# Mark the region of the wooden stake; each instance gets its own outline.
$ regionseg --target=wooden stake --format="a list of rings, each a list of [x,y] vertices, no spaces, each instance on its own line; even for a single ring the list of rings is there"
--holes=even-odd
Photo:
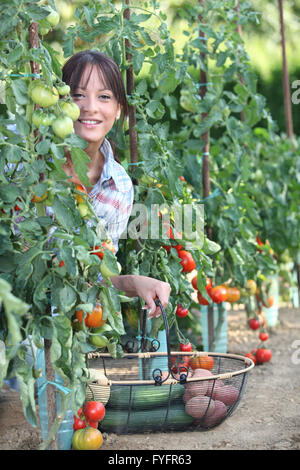
[[[209,137],[209,131],[207,131],[202,135],[202,139],[204,143],[204,146],[202,154],[202,173],[203,195],[203,199],[207,198],[210,194],[210,180],[209,157],[210,144]],[[207,308],[208,312],[207,323],[208,321],[208,338],[209,352],[213,346],[214,342],[214,310],[213,305],[209,304]],[[200,95],[202,100],[205,96],[207,91],[207,75],[206,71],[201,69],[200,72]],[[212,231],[210,226],[206,228],[208,238],[212,240]],[[199,37],[203,40],[205,40],[205,33],[200,30]],[[200,55],[203,62],[206,60],[206,56],[205,52],[201,52]],[[202,113],[202,118],[203,120],[207,117],[207,113]],[[203,19],[201,15],[199,15],[199,20],[201,23]],[[204,0],[199,0],[199,4],[204,4]]]
[[[48,422],[48,428],[49,430],[55,420],[56,416],[56,394],[54,386],[49,384],[47,387],[47,400]],[[55,378],[54,370],[50,358],[51,340],[44,339],[44,344],[45,362],[46,380],[54,382]],[[30,48],[39,48],[38,26],[38,22],[32,22],[29,27],[29,44]],[[36,74],[40,74],[40,65],[32,60],[30,63],[31,73]],[[54,450],[58,449],[57,435],[54,439],[49,445],[49,449]],[[51,305],[48,305],[48,309],[47,314],[51,316]],[[43,180],[44,175],[41,175],[41,180]]]

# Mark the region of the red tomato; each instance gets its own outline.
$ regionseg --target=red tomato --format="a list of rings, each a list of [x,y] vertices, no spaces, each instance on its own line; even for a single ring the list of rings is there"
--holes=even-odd
[[[214,303],[219,303],[223,302],[227,300],[227,290],[224,286],[220,285],[210,289],[209,294],[212,299]]]
[[[270,361],[272,354],[271,350],[266,348],[258,348],[256,354],[256,359],[258,364],[262,364],[262,363]]]
[[[208,278],[206,278],[206,284],[205,288],[208,293],[209,291],[212,287],[212,283],[210,279]],[[198,275],[197,275],[192,279],[191,283],[194,289],[197,290],[198,290],[197,285],[197,279]]]
[[[260,326],[260,322],[258,318],[253,317],[251,318],[250,318],[248,323],[250,328],[254,330],[258,329]]]
[[[268,340],[269,336],[267,332],[262,332],[264,331],[260,332],[259,337],[259,338],[261,341],[265,341]]]
[[[185,272],[190,272],[194,269],[196,268],[196,264],[191,254],[191,253],[188,252],[184,250],[179,250],[178,253],[179,258],[181,259],[182,271]]]
[[[188,352],[192,351],[192,346],[190,342],[189,342],[186,344],[180,343],[180,351],[184,352]]]
[[[256,359],[255,355],[251,353],[247,353],[246,355],[245,353],[245,357],[247,357],[251,359],[254,363],[255,365],[256,363]]]
[[[189,312],[187,308],[182,308],[182,305],[180,304],[177,305],[176,314],[177,316],[183,318],[187,316]]]
[[[77,413],[78,414],[78,418],[75,414],[74,417],[73,429],[75,430],[82,429],[86,427],[86,423],[85,419],[81,419],[82,415],[82,408],[80,408]]]
[[[209,303],[207,299],[203,296],[202,296],[200,292],[198,291],[197,295],[198,301],[201,304],[199,305],[203,305],[205,306],[209,305]]]
[[[84,404],[83,411],[84,414],[87,419],[87,420],[94,421],[100,421],[104,418],[105,414],[105,409],[104,405],[100,402],[96,401],[89,401]]]
[[[100,251],[92,251],[91,254],[93,254],[97,256],[101,259],[103,259],[105,250],[108,249],[114,253],[114,248],[112,240],[106,240],[108,241],[104,241],[101,243],[101,247],[97,245],[95,246],[95,250],[102,250]]]
[[[63,260],[62,259],[59,263],[59,267],[63,267],[65,264]]]

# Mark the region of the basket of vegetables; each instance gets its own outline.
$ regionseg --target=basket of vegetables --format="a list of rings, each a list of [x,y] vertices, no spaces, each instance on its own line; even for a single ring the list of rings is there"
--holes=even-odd
[[[208,430],[218,425],[228,418],[237,407],[245,393],[249,371],[255,366],[250,358],[233,354],[209,352],[191,352],[171,351],[168,339],[169,333],[166,315],[161,304],[157,301],[162,311],[167,339],[167,351],[126,352],[120,359],[112,358],[109,353],[91,353],[88,358],[99,371],[102,378],[95,386],[105,386],[110,388],[109,398],[105,406],[106,410],[105,416],[100,425],[101,431],[111,433],[122,434],[161,431]]]

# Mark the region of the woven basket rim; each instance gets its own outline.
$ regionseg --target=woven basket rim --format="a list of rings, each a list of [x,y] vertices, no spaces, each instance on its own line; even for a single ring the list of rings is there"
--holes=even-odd
[[[255,365],[251,358],[235,354],[225,353],[196,351],[198,352],[176,352],[172,351],[170,354],[174,356],[182,355],[195,357],[204,356],[208,356],[208,355],[241,360],[247,365],[247,367],[233,372],[216,374],[208,377],[187,377],[186,382],[192,382],[210,380],[215,380],[219,379],[224,380],[239,375],[248,373]],[[110,380],[108,378],[102,381],[98,381],[97,385],[156,385],[154,380]],[[149,352],[145,353],[125,353],[123,357],[116,360],[121,360],[124,358],[131,358],[135,357],[140,358],[146,358],[168,356],[167,352]],[[90,359],[98,357],[110,358],[115,359],[108,353],[89,353],[88,355]],[[180,382],[174,378],[169,378],[160,385],[173,385],[180,384]]]

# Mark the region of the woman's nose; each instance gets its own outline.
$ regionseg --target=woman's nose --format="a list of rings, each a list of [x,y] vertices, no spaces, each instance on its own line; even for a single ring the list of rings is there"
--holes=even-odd
[[[87,96],[89,97],[86,97],[83,103],[83,110],[92,113],[97,111],[98,109],[97,105],[97,101],[95,97],[91,96]]]

